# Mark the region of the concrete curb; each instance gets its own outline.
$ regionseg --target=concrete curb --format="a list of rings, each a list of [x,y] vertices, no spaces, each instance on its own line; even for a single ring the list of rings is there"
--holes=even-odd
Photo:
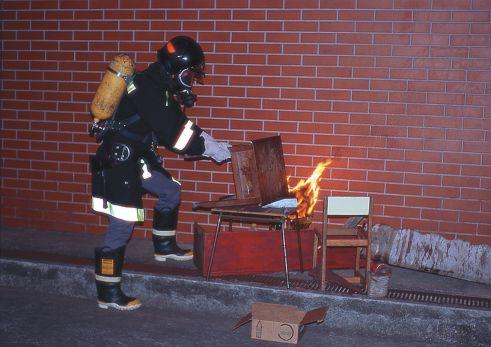
[[[124,288],[127,293],[138,297],[147,305],[164,309],[178,307],[185,311],[214,312],[233,317],[237,319],[249,311],[252,303],[256,301],[294,305],[304,309],[310,309],[320,306],[328,306],[329,310],[325,323],[330,329],[355,331],[372,336],[387,336],[416,339],[429,343],[460,343],[468,345],[486,345],[491,343],[491,311],[412,303],[389,300],[377,300],[364,297],[332,295],[305,291],[291,291],[242,283],[233,283],[221,281],[206,281],[200,278],[155,275],[142,273],[129,272],[124,275]],[[92,269],[87,266],[64,265],[0,258],[0,286],[32,288],[31,290],[77,297],[95,297],[95,289]]]

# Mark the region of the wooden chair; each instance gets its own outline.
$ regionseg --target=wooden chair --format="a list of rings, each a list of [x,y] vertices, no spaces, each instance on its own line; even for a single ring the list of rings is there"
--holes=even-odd
[[[356,247],[356,257],[353,277],[342,276],[342,279],[351,284],[364,284],[365,289],[367,288],[370,274],[371,250],[371,234],[372,220],[371,216],[372,206],[372,199],[369,197],[324,197],[323,222],[321,240],[322,248],[321,279],[321,290],[325,290],[326,286],[327,258],[328,254],[327,247]],[[350,223],[346,223],[344,227],[329,227],[327,223],[336,218],[346,218],[352,216],[351,221],[355,221],[356,226],[347,228]],[[364,276],[360,272],[360,257],[362,248],[366,248],[366,265]],[[314,238],[314,266],[316,266],[318,246],[319,237]]]

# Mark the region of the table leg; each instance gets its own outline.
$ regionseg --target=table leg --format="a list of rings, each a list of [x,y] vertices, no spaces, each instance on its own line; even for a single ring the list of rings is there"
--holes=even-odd
[[[213,260],[217,242],[219,232],[221,224],[222,214],[221,212],[218,217],[217,225],[216,227],[213,245],[211,251],[210,258],[208,266],[207,274],[206,279],[209,280],[211,272]]]
[[[283,251],[284,259],[285,271],[286,283],[287,289],[290,289],[289,275],[288,264],[287,254],[286,243],[285,231],[286,227],[286,219],[283,219],[281,228],[282,236]]]
[[[326,227],[324,224],[323,228],[322,237],[322,254],[321,275],[321,279],[320,288],[322,292],[326,289],[326,270],[327,266],[326,262],[327,254],[327,236]],[[326,216],[326,214],[323,215]]]

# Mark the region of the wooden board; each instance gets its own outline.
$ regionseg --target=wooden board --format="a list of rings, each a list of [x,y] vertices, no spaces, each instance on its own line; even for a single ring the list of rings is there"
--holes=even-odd
[[[251,141],[252,143],[257,168],[257,172],[262,206],[275,201],[289,197],[284,157],[283,153],[281,137],[279,136],[274,136]]]
[[[280,135],[253,140],[251,143],[236,145],[231,148],[231,160],[237,199],[242,199],[254,197],[260,198],[260,203],[264,205],[274,201],[289,197],[284,158],[281,139]]]
[[[281,231],[250,231],[244,232],[220,231],[212,268],[211,276],[217,276],[243,274],[250,274],[280,272],[284,271],[284,265],[281,235]],[[313,230],[299,231],[290,231],[286,233],[288,256],[290,270],[300,270],[307,271],[312,268]],[[194,260],[195,264],[205,277],[208,267],[210,253],[213,243],[214,232],[206,231],[195,223],[194,230]]]
[[[281,138],[279,135],[271,137],[258,139],[251,142],[235,145],[230,148],[231,160],[235,189],[235,194],[234,199],[223,201],[198,202],[193,204],[193,210],[204,209],[210,209],[214,207],[233,206],[239,206],[247,204],[256,205],[265,205],[271,202],[283,199],[289,197],[285,165],[283,154]]]
[[[234,181],[237,199],[241,199],[260,198],[259,184],[257,172],[257,168],[253,150],[252,143],[248,143],[244,144],[231,146],[231,162],[234,176]]]
[[[211,273],[212,277],[231,275],[270,273],[284,271],[284,263],[282,251],[280,231],[220,231]],[[314,229],[308,229],[299,231],[286,231],[287,252],[289,261],[289,267],[291,271],[310,271],[312,267],[313,245]],[[208,268],[210,253],[213,243],[214,231],[204,229],[195,222],[194,229],[194,263],[204,277]],[[354,266],[355,250],[346,248],[334,248],[329,250],[328,268],[333,269],[349,268]]]

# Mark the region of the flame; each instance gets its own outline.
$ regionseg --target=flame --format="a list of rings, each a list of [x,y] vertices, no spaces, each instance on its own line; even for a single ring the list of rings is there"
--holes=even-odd
[[[318,198],[318,196],[320,189],[319,183],[322,175],[326,167],[331,164],[332,160],[328,159],[318,163],[316,168],[309,178],[305,180],[301,179],[295,186],[290,186],[290,177],[287,177],[288,184],[290,193],[295,193],[297,200],[297,204],[296,215],[291,218],[302,218],[311,216]]]

